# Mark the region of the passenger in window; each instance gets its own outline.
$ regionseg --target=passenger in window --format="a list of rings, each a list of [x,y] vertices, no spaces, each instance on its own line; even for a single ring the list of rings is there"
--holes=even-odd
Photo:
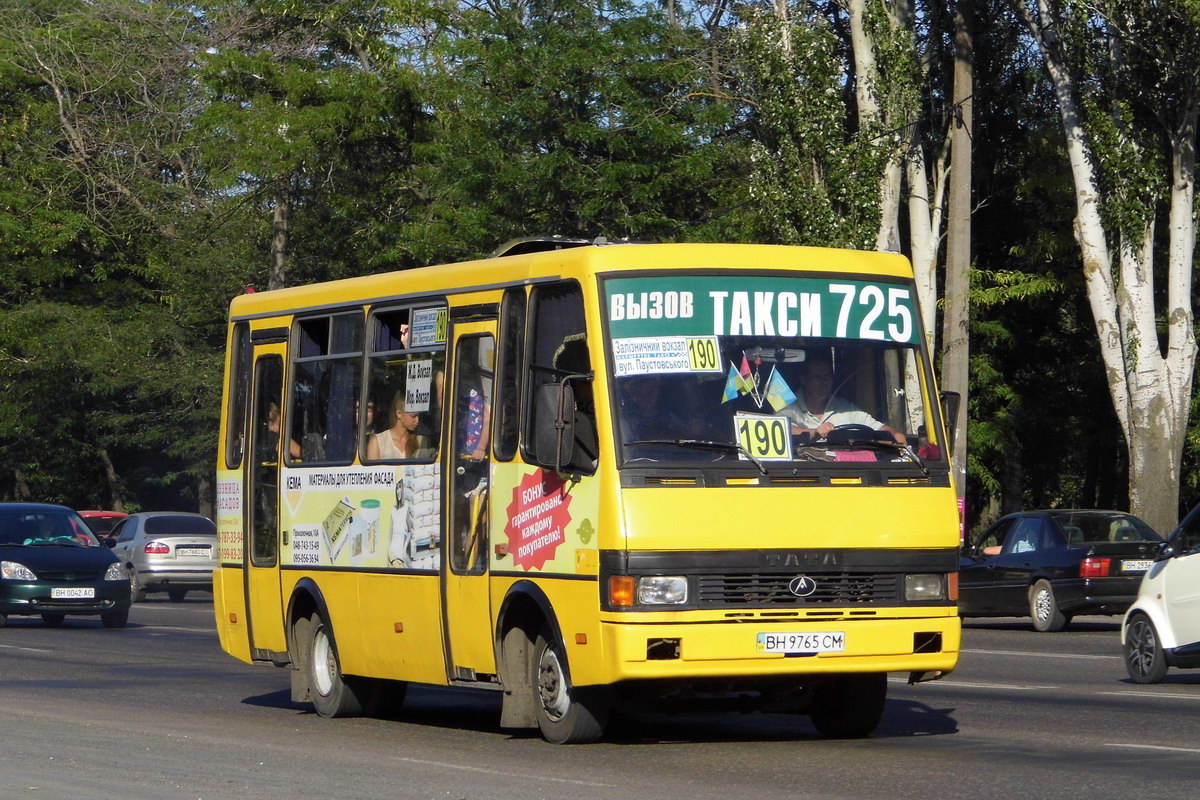
[[[464,359],[461,365],[463,371],[457,411],[459,421],[458,440],[458,453],[460,457],[477,462],[487,458],[490,427],[491,403],[486,393],[478,367],[470,363],[471,359]]]
[[[269,403],[267,414],[267,431],[264,440],[264,451],[270,457],[264,458],[264,462],[275,460],[281,429],[281,418],[280,407],[275,401]],[[302,452],[301,445],[294,439],[289,439],[289,454],[294,459],[299,459]]]
[[[432,458],[435,454],[435,449],[427,444],[426,439],[416,433],[420,420],[420,414],[405,410],[405,392],[401,390],[395,393],[390,408],[388,418],[391,426],[368,439],[367,460],[422,459]]]
[[[809,352],[802,366],[800,376],[800,391],[795,402],[783,408],[780,413],[791,419],[791,434],[808,434],[811,438],[823,439],[837,427],[845,425],[863,425],[875,430],[881,430],[891,435],[895,441],[901,444],[908,444],[903,433],[879,421],[850,401],[835,394],[832,361],[828,352]]]

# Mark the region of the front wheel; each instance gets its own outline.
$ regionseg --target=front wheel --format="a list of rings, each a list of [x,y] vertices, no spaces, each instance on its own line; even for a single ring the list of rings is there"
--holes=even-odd
[[[1127,626],[1124,649],[1127,671],[1134,682],[1140,684],[1160,683],[1167,671],[1166,657],[1152,621],[1144,614],[1138,613],[1132,616]]]
[[[532,655],[532,686],[536,719],[542,735],[549,743],[560,744],[586,743],[597,740],[603,735],[611,707],[607,687],[573,687],[568,676],[562,646],[554,635],[544,630],[538,635]]]
[[[360,695],[360,686],[354,678],[342,675],[331,626],[318,614],[313,614],[308,627],[307,663],[312,702],[317,713],[325,718],[359,716],[363,711],[363,699]]]
[[[111,628],[122,628],[126,626],[129,614],[129,607],[101,613],[101,620],[104,627]]]
[[[1050,581],[1043,579],[1034,583],[1029,593],[1030,614],[1033,626],[1038,632],[1053,632],[1060,631],[1066,627],[1067,618],[1059,609]]]
[[[836,676],[817,689],[819,694],[810,713],[811,722],[823,736],[838,739],[862,738],[873,732],[878,725],[885,707],[887,691],[886,673],[869,673]]]

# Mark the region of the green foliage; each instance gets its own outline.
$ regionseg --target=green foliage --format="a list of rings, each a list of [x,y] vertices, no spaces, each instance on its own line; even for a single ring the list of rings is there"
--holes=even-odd
[[[510,237],[542,234],[664,240],[693,237],[692,222],[711,215],[713,183],[721,165],[720,126],[728,113],[703,93],[693,59],[698,45],[694,32],[671,25],[652,7],[590,0],[537,0],[523,5],[463,8],[449,23],[429,54],[428,97],[437,117],[434,140],[418,149],[427,214],[408,229],[416,258],[427,261],[483,254]]]
[[[825,19],[816,13],[785,22],[769,11],[753,5],[742,12],[745,24],[739,35],[738,95],[752,99],[748,122],[751,166],[749,189],[755,215],[753,231],[754,237],[781,243],[852,247],[872,247],[879,224],[879,183],[889,154],[890,138],[880,136],[881,131],[858,129],[844,91],[848,66],[844,47]]]

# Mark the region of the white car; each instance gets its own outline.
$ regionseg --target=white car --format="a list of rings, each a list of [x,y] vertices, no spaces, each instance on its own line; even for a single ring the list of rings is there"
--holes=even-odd
[[[1200,668],[1200,505],[1187,515],[1162,548],[1155,562],[1142,578],[1137,598],[1124,616],[1121,633],[1127,669],[1132,680],[1139,684],[1160,683],[1169,667]]]

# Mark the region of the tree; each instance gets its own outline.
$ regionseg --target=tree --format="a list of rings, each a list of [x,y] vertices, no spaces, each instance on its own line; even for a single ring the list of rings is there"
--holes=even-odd
[[[0,455],[10,474],[0,476],[16,496],[118,507],[134,496],[132,473],[143,470],[142,486],[170,487],[171,498],[199,494],[215,440],[213,387],[221,309],[209,292],[224,281],[195,281],[203,265],[188,260],[186,240],[205,226],[182,212],[204,207],[205,187],[185,138],[195,97],[188,69],[195,57],[195,16],[168,3],[41,1],[0,5],[0,62],[6,91],[0,137],[0,195],[5,205],[0,242],[0,385],[4,398],[0,423]]]
[[[244,203],[271,217],[267,288],[359,274],[376,268],[381,251],[402,259],[390,267],[414,264],[396,245],[397,232],[407,223],[414,201],[406,171],[425,116],[415,93],[415,82],[393,44],[399,24],[387,5],[369,0],[235,2],[211,2],[205,12],[212,44],[203,57],[199,76],[207,92],[205,107],[195,122],[206,166],[216,183]]]
[[[518,4],[463,4],[430,23],[431,35],[411,57],[425,64],[429,101],[435,116],[433,140],[418,149],[426,214],[408,229],[419,260],[480,256],[508,238],[540,234],[664,240],[697,238],[702,230],[697,223],[712,216],[723,162],[720,134],[727,108],[709,100],[695,57],[701,43],[695,30],[671,23],[651,6],[589,0],[535,0]]]
[[[1170,530],[1177,520],[1181,461],[1196,354],[1191,292],[1195,233],[1194,201],[1196,126],[1200,94],[1200,2],[1146,3],[1139,0],[1100,0],[1096,3],[1065,0],[1018,1],[1018,7],[1041,52],[1057,97],[1075,189],[1077,240],[1083,256],[1083,272],[1110,395],[1130,453],[1130,509],[1159,530]],[[1159,312],[1155,277],[1166,273],[1164,308]],[[1166,212],[1165,228],[1158,220]]]

